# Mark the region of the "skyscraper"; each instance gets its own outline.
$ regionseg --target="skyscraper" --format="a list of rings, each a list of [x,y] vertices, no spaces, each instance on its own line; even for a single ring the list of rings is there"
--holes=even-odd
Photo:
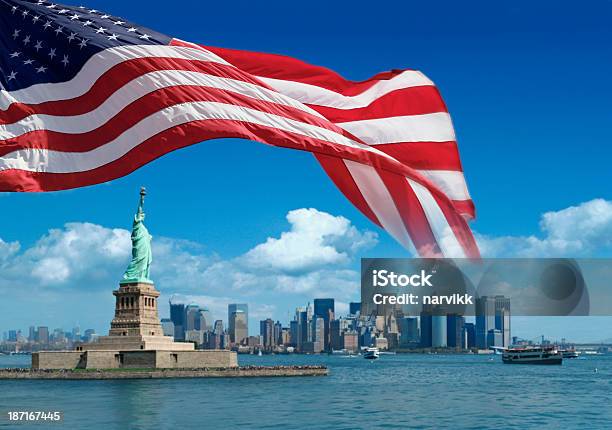
[[[355,315],[361,312],[361,302],[350,302],[349,305],[349,312],[351,315]]]
[[[282,345],[284,344],[283,335],[283,329],[282,324],[278,320],[274,325],[274,337],[273,341],[275,345]]]
[[[298,343],[298,334],[299,332],[298,327],[299,323],[297,319],[295,320],[290,321],[289,333],[290,341],[291,346],[296,347],[297,347]]]
[[[432,347],[437,348],[442,348],[447,346],[447,319],[446,315],[432,315]]]
[[[297,349],[301,352],[305,343],[310,339],[308,335],[310,331],[308,321],[308,311],[302,308],[296,309],[297,333],[297,338],[296,345]]]
[[[464,330],[465,319],[463,316],[456,314],[447,314],[447,346],[450,348],[466,348]]]
[[[246,303],[230,303],[227,307],[227,323],[229,324],[230,317],[231,317],[233,313],[237,311],[242,311],[245,315],[248,322],[249,318],[249,305]]]
[[[499,295],[494,297],[488,296],[483,296],[476,299],[476,346],[481,349],[485,349],[492,346],[505,347],[509,346],[511,337],[510,324],[510,299],[503,296]]]
[[[228,304],[228,329],[230,333],[231,334],[234,330],[231,321],[232,314],[236,312],[236,311],[240,311],[244,313],[247,323],[247,328],[248,326],[248,322],[249,318],[248,313],[248,304],[239,304],[233,303],[235,304]]]
[[[170,318],[174,325],[174,340],[184,340],[185,322],[185,305],[182,303],[173,303],[171,298],[169,303],[170,309]]]
[[[423,305],[423,309],[420,314],[420,347],[425,348],[432,347],[432,315],[431,308]]]
[[[49,343],[49,331],[48,327],[44,326],[39,326],[37,331],[38,335],[38,342],[45,345]]]
[[[510,299],[503,296],[495,296],[495,329],[500,330],[501,334],[501,345],[495,345],[506,347],[510,346],[511,342],[510,317]]]
[[[174,324],[171,319],[167,318],[162,318],[161,320],[161,324],[164,336],[174,336],[175,331],[174,330]]]
[[[199,314],[199,324],[200,330],[209,331],[211,331],[213,327],[213,322],[212,315],[209,309],[207,308],[201,308]]]
[[[324,319],[320,317],[313,316],[308,325],[310,326],[310,337],[307,342],[302,343],[302,352],[313,353],[320,353],[323,349],[323,343],[325,330],[324,329]]]
[[[215,334],[219,335],[223,334],[224,330],[223,325],[223,321],[221,320],[216,320],[214,324],[213,331]]]
[[[185,307],[185,320],[184,329],[185,331],[200,330],[200,318],[199,314],[200,310],[199,306],[195,304],[190,304]]]
[[[248,338],[247,314],[243,311],[238,309],[230,315],[229,327],[230,340],[233,343],[240,344],[244,339]]]
[[[469,349],[470,348],[474,348],[476,345],[475,324],[473,323],[469,323],[465,322],[464,327],[465,347]]]
[[[406,347],[410,345],[416,345],[419,341],[418,321],[417,318],[406,317],[399,319],[399,329],[401,334],[400,339],[400,344],[402,347]]]
[[[488,342],[488,331],[494,329],[495,325],[495,297],[483,296],[476,299],[475,303],[476,317],[476,347],[480,349],[485,349],[489,347]]]
[[[333,350],[339,350],[343,349],[343,336],[341,328],[341,320],[334,319],[330,323],[330,348]]]
[[[314,301],[314,316],[319,317],[323,319],[324,330],[324,334],[322,339],[321,339],[324,350],[329,351],[330,349],[330,321],[334,319],[335,309],[335,300],[332,298],[316,298]]]
[[[274,321],[269,318],[268,319],[260,321],[260,335],[262,336],[264,348],[268,350],[272,349],[276,344],[274,337]]]

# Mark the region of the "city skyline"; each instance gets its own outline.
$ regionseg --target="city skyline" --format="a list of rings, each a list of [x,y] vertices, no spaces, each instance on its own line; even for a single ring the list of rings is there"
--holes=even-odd
[[[557,342],[564,341],[578,343],[612,343],[612,338],[597,338],[575,339],[562,333],[550,334],[543,330],[537,336],[531,336],[525,332],[520,321],[556,318],[568,318],[579,319],[590,318],[595,326],[600,326],[602,317],[510,317],[502,312],[501,316],[502,320],[498,319],[499,308],[508,310],[499,302],[499,298],[491,297],[477,298],[477,306],[484,306],[492,300],[492,307],[477,312],[486,316],[479,321],[478,316],[459,316],[464,324],[471,324],[474,328],[474,345],[487,349],[489,345],[507,346],[510,335],[508,326],[513,326],[513,337],[535,341],[543,336]],[[11,326],[7,328],[0,327],[0,331],[3,340],[9,337],[11,332],[21,332],[21,335],[29,339],[31,338],[32,329],[42,327],[46,329],[50,335],[59,331],[67,333],[62,327],[71,327],[71,333],[82,328],[79,324],[62,324],[58,326],[39,324],[34,321],[25,327],[19,327]],[[206,306],[200,307],[194,303],[179,303],[180,309],[178,314],[186,316],[190,313],[190,309],[195,309],[199,313],[205,312],[205,318],[210,321],[206,329],[213,331],[216,323],[221,322],[221,327],[229,333],[231,329],[229,322],[212,314]],[[331,298],[314,298],[301,306],[296,306],[294,310],[306,312],[309,308],[312,315],[317,316],[314,308],[317,301],[321,302],[332,301],[332,313],[338,318],[345,318],[355,314],[353,312],[339,313],[335,311],[335,300]],[[296,320],[295,311],[292,317],[286,320],[272,319],[271,315],[261,319],[250,319],[247,334],[260,333],[261,321],[270,320],[274,324],[280,323],[284,328],[290,328],[292,321]],[[503,340],[494,341],[482,340],[481,336],[490,331],[489,325],[498,331]],[[103,335],[108,332],[109,327],[88,327],[83,330],[84,335]],[[160,313],[163,327],[165,321],[171,321],[172,315],[169,301],[169,310],[166,314]],[[445,317],[444,327],[451,327],[451,318],[455,318],[452,313]],[[196,329],[201,330],[192,320],[191,324],[184,327],[185,331]],[[349,307],[354,310],[361,307],[361,302],[351,302]],[[329,325],[325,323],[325,338],[328,345],[331,341],[328,337]],[[419,319],[423,318],[423,313],[416,315],[407,315],[406,318]],[[176,336],[176,331],[171,332],[177,340],[186,340],[181,336]],[[233,305],[229,304],[227,307],[228,317]],[[419,320],[417,327],[419,332],[423,331]],[[248,303],[238,304],[246,308],[248,313]],[[433,346],[434,342],[431,338],[428,346]],[[508,316],[511,324],[505,324],[507,320]],[[481,327],[480,335],[478,327]],[[24,335],[29,331],[28,336]],[[445,339],[447,335],[445,330]]]

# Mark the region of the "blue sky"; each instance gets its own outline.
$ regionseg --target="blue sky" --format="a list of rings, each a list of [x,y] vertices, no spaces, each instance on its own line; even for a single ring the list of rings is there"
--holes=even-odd
[[[336,70],[349,79],[359,80],[392,68],[419,68],[438,85],[453,117],[468,183],[479,215],[473,229],[489,238],[546,236],[540,225],[542,213],[561,212],[547,227],[559,233],[559,221],[582,215],[599,217],[609,206],[587,206],[578,214],[559,211],[597,199],[612,200],[611,80],[612,70],[612,1],[593,1],[587,7],[573,2],[396,2],[377,7],[368,4],[311,1],[300,5],[286,2],[180,2],[180,7],[157,1],[88,1],[86,5],[126,18],[173,36],[203,44],[286,54]],[[311,276],[313,270],[356,270],[360,256],[406,256],[392,239],[369,223],[338,191],[309,154],[238,140],[226,139],[206,142],[165,156],[125,178],[106,184],[57,193],[0,196],[0,238],[6,243],[19,242],[20,249],[12,255],[25,254],[49,237],[49,229],[71,230],[63,227],[67,222],[90,223],[107,228],[129,228],[140,185],[149,187],[147,226],[156,237],[167,239],[170,246],[203,258],[201,265],[223,262],[242,265],[242,258],[269,238],[278,238],[300,223],[286,220],[288,212],[305,207],[350,220],[350,227],[341,226],[337,238],[358,237],[364,244],[348,251],[343,243],[334,249],[347,258],[323,260],[323,265],[296,268],[300,276]],[[26,329],[27,321],[47,325],[95,324],[94,317],[105,318],[94,327],[106,331],[110,312],[105,309],[74,312],[60,305],[55,292],[76,288],[77,278],[69,277],[46,288],[36,301],[29,301],[26,286],[15,300],[34,311],[28,315],[0,311],[0,331],[16,325]],[[564,248],[575,255],[610,256],[609,242],[600,241],[589,248]],[[159,289],[196,296],[208,295],[213,288],[194,278],[199,287],[186,291],[158,282]],[[288,295],[269,311],[281,318],[304,298]],[[80,294],[86,292],[88,282],[83,273],[78,278]],[[10,280],[1,285],[3,295],[13,293]],[[603,233],[612,232],[608,225],[597,224]],[[315,214],[324,226],[330,219]],[[111,284],[99,296],[110,295]],[[524,244],[517,238],[512,249]]]

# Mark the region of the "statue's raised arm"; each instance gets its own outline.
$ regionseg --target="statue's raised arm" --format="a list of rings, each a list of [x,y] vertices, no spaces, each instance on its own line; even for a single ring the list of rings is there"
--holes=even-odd
[[[150,267],[152,260],[151,240],[152,238],[144,224],[145,215],[144,210],[144,198],[146,194],[146,189],[142,187],[140,193],[140,199],[137,212],[134,217],[131,239],[132,243],[132,259],[123,276],[122,283],[134,283],[138,282],[153,283],[150,279]]]

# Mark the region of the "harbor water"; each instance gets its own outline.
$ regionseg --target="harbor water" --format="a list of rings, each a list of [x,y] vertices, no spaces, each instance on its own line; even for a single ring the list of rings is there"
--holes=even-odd
[[[281,378],[72,381],[52,380],[0,380],[0,428],[61,428],[82,429],[261,428],[352,429],[357,428],[462,428],[547,429],[570,428],[611,429],[612,425],[612,355],[589,356],[564,361],[562,366],[504,365],[499,356],[398,354],[381,356],[378,360],[366,360],[361,357],[290,355],[239,356],[240,365],[273,365],[326,364],[331,374],[326,377]],[[7,419],[7,410],[62,411],[65,424],[10,424]],[[0,367],[29,366],[30,356],[0,356]]]

